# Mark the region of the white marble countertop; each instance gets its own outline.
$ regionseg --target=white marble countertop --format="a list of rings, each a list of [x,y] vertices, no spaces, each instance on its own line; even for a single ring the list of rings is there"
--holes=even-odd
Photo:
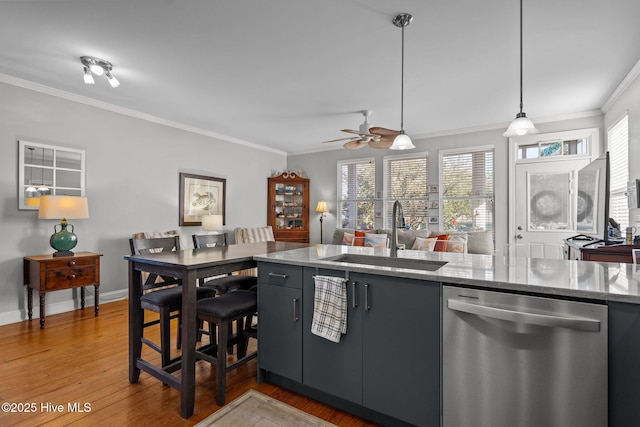
[[[398,258],[410,258],[415,260],[436,261],[446,261],[447,264],[435,271],[427,271],[331,261],[323,259],[344,254],[357,254],[389,257],[389,250],[335,245],[320,245],[310,247],[254,256],[254,260],[295,265],[416,279],[428,280],[507,291],[521,291],[532,294],[579,298],[601,301],[616,301],[640,304],[640,265],[583,261],[517,258],[506,259],[501,256],[431,252],[407,250],[398,252]]]

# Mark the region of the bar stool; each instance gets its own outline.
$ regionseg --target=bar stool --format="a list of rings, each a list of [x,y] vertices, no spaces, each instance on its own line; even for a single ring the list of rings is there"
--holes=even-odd
[[[182,290],[181,282],[175,278],[156,274],[148,274],[143,284],[143,294],[141,298],[142,309],[158,313],[159,319],[143,323],[143,328],[158,324],[160,325],[160,346],[143,336],[141,339],[143,343],[161,354],[161,363],[164,368],[178,359],[171,359],[170,330],[170,321],[177,318],[179,326],[181,322]],[[179,235],[171,237],[149,238],[133,238],[129,240],[132,255],[141,254],[147,254],[170,251],[180,251]],[[215,296],[215,290],[208,288],[197,287],[197,299]],[[176,348],[181,348],[181,328],[178,326]],[[180,364],[175,364],[177,370]]]
[[[204,360],[217,367],[217,388],[216,403],[221,406],[225,404],[226,380],[226,373],[257,357],[257,351],[247,355],[248,342],[249,338],[257,338],[257,334],[251,327],[251,320],[257,309],[257,292],[253,290],[237,290],[212,298],[205,298],[197,302],[197,312],[198,320],[209,322],[210,330],[210,337],[214,336],[214,327],[217,327],[219,336],[217,342],[213,341],[209,344],[196,349],[196,360]],[[238,344],[237,358],[234,363],[227,365],[227,345]],[[235,335],[231,331],[231,326],[234,321],[238,321],[238,327]]]

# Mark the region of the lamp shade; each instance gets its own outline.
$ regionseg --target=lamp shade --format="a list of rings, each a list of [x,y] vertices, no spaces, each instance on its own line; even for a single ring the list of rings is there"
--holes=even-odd
[[[411,140],[409,136],[402,131],[395,138],[392,145],[389,148],[392,150],[406,150],[415,148],[415,147]]]
[[[327,204],[326,201],[322,200],[319,200],[315,210],[316,212],[325,213],[329,212],[329,209]]]
[[[89,218],[87,197],[71,196],[54,196],[46,195],[41,197],[40,198],[40,205],[38,218],[43,219],[82,219]]]
[[[217,231],[223,228],[223,215],[203,215],[201,218],[202,225],[202,229],[208,231]]]
[[[514,137],[537,134],[539,132],[535,127],[533,123],[524,113],[520,113],[511,123],[508,128],[503,134],[504,137]]]

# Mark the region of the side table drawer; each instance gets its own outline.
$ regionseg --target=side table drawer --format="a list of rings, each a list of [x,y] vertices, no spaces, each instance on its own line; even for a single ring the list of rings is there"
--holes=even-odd
[[[60,289],[64,289],[90,285],[99,282],[96,278],[96,265],[92,265],[82,268],[49,269],[45,270],[45,279],[44,288],[48,291]]]
[[[46,264],[41,264],[45,266],[46,270],[54,270],[68,268],[76,268],[85,266],[89,266],[97,264],[98,259],[94,257],[78,257],[78,258],[62,260],[58,261],[47,262]]]

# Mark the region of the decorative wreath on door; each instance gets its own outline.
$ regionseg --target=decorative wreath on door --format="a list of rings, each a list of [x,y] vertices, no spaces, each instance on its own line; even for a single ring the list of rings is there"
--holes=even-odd
[[[557,192],[550,190],[543,190],[534,195],[531,201],[531,209],[533,213],[543,220],[552,220],[559,217],[563,208],[563,202],[561,197]],[[593,199],[585,192],[581,190],[578,192],[577,215],[577,221],[582,222],[591,212],[593,208]]]

